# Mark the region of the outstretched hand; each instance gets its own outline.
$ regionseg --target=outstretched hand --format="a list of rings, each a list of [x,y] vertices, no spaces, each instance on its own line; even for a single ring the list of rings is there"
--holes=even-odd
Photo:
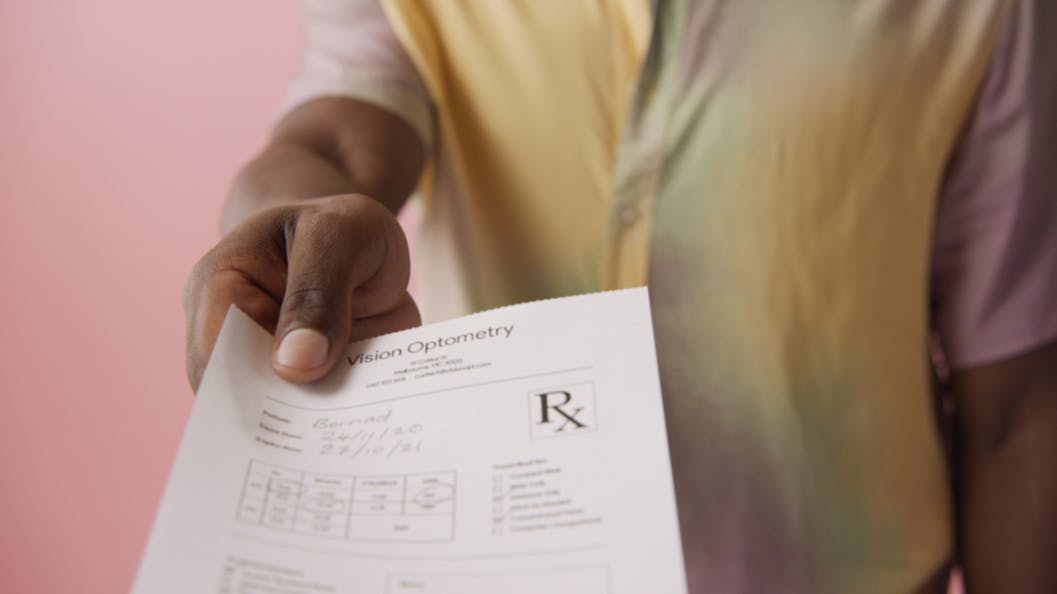
[[[348,342],[420,325],[419,311],[407,291],[410,268],[407,241],[394,215],[372,198],[358,194],[347,194],[302,201],[265,210],[238,225],[195,265],[184,288],[184,306],[187,318],[187,375],[196,391],[230,304],[236,306],[276,336],[270,362],[279,376],[294,382],[309,382],[324,376],[341,357]]]

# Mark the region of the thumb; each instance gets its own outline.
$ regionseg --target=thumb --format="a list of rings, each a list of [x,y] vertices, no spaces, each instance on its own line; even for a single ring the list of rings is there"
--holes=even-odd
[[[375,296],[390,293],[403,294],[407,284],[408,266],[406,251],[401,255],[388,248],[391,232],[387,219],[392,216],[370,198],[359,196],[344,196],[325,201],[317,208],[302,210],[288,226],[286,232],[287,272],[286,286],[276,326],[276,340],[272,356],[272,366],[282,378],[296,382],[310,382],[324,376],[342,356],[348,343],[354,317],[375,312],[364,311],[363,297],[365,293]],[[393,286],[380,291],[373,287],[380,279]]]

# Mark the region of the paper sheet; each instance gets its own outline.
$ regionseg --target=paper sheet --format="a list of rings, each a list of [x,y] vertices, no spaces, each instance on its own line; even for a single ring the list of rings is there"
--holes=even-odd
[[[228,316],[199,391],[133,590],[136,594],[259,594],[523,594],[680,594],[686,589],[647,294],[643,288],[520,304],[353,344],[337,371],[312,386],[296,386],[279,379],[268,366],[272,337],[235,308]]]

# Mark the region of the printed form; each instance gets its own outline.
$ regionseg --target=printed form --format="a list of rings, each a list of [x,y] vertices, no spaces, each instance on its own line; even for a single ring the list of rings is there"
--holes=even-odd
[[[307,387],[281,381],[268,366],[272,337],[237,309],[231,309],[210,361],[177,456],[133,590],[137,594],[361,594],[561,594],[685,594],[685,580],[647,292],[640,288],[535,302],[493,310],[356,343],[333,374]]]

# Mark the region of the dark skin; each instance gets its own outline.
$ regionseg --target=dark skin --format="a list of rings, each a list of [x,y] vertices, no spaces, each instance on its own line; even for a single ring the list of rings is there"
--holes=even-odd
[[[278,125],[267,147],[238,173],[222,220],[226,236],[196,264],[186,284],[184,301],[187,318],[187,369],[191,384],[196,390],[229,305],[236,305],[276,335],[272,361],[277,374],[292,382],[309,382],[324,376],[342,355],[348,342],[420,324],[418,311],[406,290],[410,265],[406,240],[394,217],[416,185],[425,163],[425,151],[414,131],[400,119],[367,103],[337,98],[316,100],[301,106]],[[1057,592],[1057,347],[1055,343],[1008,360],[953,372],[952,385],[957,399],[959,444],[957,458],[959,551],[969,594],[1052,594]]]
[[[956,370],[951,379],[957,403],[958,448],[957,453],[959,544],[967,594],[1009,593],[1057,593],[1057,342],[1019,357],[970,369]]]
[[[349,342],[418,325],[420,315],[406,290],[410,268],[406,239],[394,216],[416,185],[426,157],[418,135],[401,119],[368,104],[343,99],[318,99],[294,111],[278,125],[268,146],[238,174],[223,216],[224,238],[195,265],[184,288],[184,304],[187,320],[187,373],[196,391],[229,305],[236,305],[276,336],[272,361],[278,375],[292,382],[308,382],[321,378],[337,362]],[[308,331],[290,335],[300,339],[283,359],[282,339],[299,328]]]

